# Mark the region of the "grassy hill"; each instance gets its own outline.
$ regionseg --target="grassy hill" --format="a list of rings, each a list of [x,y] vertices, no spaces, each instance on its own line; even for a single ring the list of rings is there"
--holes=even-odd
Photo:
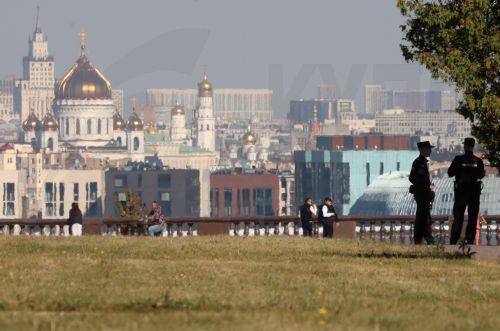
[[[0,329],[58,330],[63,329],[108,329],[131,330],[168,329],[302,330],[306,329],[371,330],[445,330],[494,330],[500,323],[500,267],[498,263],[456,258],[435,248],[398,246],[364,242],[281,237],[277,238],[236,238],[222,237],[174,238],[137,238],[83,237],[79,238],[1,237],[0,242]]]

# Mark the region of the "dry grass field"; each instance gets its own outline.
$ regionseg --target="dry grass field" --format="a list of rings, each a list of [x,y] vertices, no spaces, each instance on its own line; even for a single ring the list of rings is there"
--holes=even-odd
[[[241,238],[219,237],[177,238],[137,238],[85,237],[77,238],[1,237],[0,242],[0,329],[47,330],[148,330],[156,329],[265,330],[495,330],[500,324],[500,267],[498,263],[457,258],[433,247],[407,247],[369,242],[326,240],[306,238]]]

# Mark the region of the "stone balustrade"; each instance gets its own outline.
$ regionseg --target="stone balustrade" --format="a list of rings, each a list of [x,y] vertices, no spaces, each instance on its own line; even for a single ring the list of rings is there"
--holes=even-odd
[[[225,218],[169,218],[162,236],[167,237],[180,237],[204,235],[227,235],[237,237],[264,236],[302,236],[302,230],[299,217],[285,216],[283,217],[247,217]],[[336,226],[334,236],[339,237],[363,240],[374,240],[392,243],[407,244],[413,243],[414,216],[409,216],[350,216],[341,218]],[[70,229],[64,220],[56,220],[46,219],[39,221],[30,220],[0,219],[0,233],[5,235],[70,236]],[[84,235],[93,234],[107,236],[138,236],[147,234],[147,224],[134,220],[100,219],[84,219]],[[485,216],[486,221],[481,224],[481,245],[500,245],[500,215]],[[449,236],[451,225],[453,221],[450,216],[434,216],[432,229],[435,239],[444,244],[449,243]],[[318,237],[322,235],[322,226],[316,220],[313,224],[313,236]]]

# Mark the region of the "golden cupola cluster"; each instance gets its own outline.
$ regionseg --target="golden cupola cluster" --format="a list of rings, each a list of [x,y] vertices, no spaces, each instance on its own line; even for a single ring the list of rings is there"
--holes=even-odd
[[[42,130],[45,131],[57,131],[59,126],[58,127],[58,122],[56,118],[49,112],[47,112],[47,113],[42,120],[41,125]]]
[[[22,124],[23,130],[26,131],[37,131],[41,129],[41,123],[34,113],[35,112],[31,111],[27,118]]]
[[[200,97],[207,96],[211,96],[212,94],[212,84],[208,81],[208,77],[206,73],[205,73],[203,77],[203,80],[199,83],[198,84],[199,95]]]

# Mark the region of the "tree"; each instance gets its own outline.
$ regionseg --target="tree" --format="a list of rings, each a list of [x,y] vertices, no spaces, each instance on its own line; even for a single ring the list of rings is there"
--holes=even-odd
[[[416,61],[424,65],[431,73],[433,78],[442,80],[455,86],[457,90],[463,97],[458,106],[457,111],[471,122],[473,134],[487,151],[486,155],[492,166],[500,167],[500,116],[499,85],[500,11],[498,0],[398,0],[397,6],[407,21],[401,27],[404,36],[401,48],[403,55],[408,62]]]

